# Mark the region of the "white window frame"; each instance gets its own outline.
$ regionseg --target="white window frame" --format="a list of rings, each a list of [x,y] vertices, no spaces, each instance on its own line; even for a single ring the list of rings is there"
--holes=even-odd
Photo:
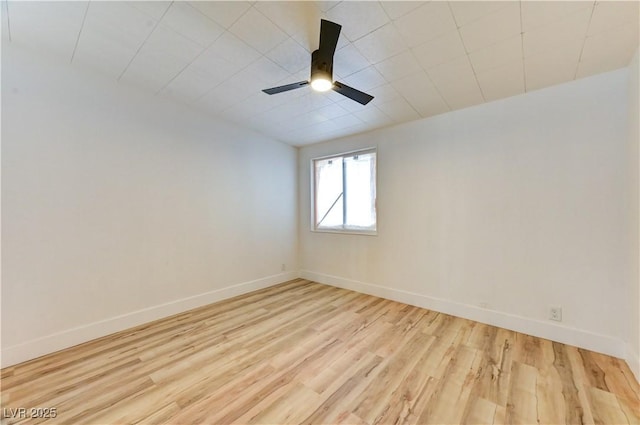
[[[310,160],[311,209],[310,226],[312,232],[360,235],[377,236],[378,220],[377,197],[378,178],[377,151],[377,146],[326,155],[319,157],[315,157]],[[332,158],[337,158],[359,154],[371,153],[375,153],[375,181],[376,198],[374,201],[374,206],[376,214],[375,227],[374,229],[352,227],[316,228],[316,190],[315,161]]]

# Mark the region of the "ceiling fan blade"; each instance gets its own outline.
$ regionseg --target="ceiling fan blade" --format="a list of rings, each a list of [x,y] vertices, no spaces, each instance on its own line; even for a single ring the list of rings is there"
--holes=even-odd
[[[337,81],[335,81],[332,89],[337,92],[363,105],[365,105],[371,101],[374,97]]]
[[[309,81],[302,81],[298,82],[281,86],[265,89],[262,90],[263,92],[268,94],[271,95],[292,90],[300,88],[309,85]]]
[[[321,21],[320,38],[319,47],[318,49],[321,55],[328,58],[333,58],[336,48],[341,29],[341,25],[333,22],[322,19]]]

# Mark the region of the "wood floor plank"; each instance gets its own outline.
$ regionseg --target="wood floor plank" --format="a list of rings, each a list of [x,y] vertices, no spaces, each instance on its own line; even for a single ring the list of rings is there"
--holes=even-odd
[[[513,362],[512,367],[512,383],[509,394],[507,405],[505,422],[511,424],[531,424],[538,423],[537,407],[537,369],[529,364],[517,362]]]
[[[577,392],[578,399],[583,415],[581,419],[583,423],[591,424],[595,423],[592,412],[592,405],[591,396],[589,391],[588,380],[586,376],[586,371],[582,362],[582,357],[576,347],[567,347],[566,353],[573,373],[572,380]]]
[[[377,375],[375,380],[370,383],[356,399],[354,402],[356,406],[353,410],[353,413],[368,423],[375,423],[377,417],[382,415],[387,401],[393,392],[399,388],[406,375],[410,372],[423,355],[429,348],[435,337],[422,334],[414,336],[410,333],[402,345],[406,348],[397,352]]]
[[[467,404],[467,408],[461,422],[463,424],[493,424],[496,413],[497,405],[485,399],[478,397],[470,400]]]
[[[627,419],[629,424],[640,425],[640,401],[631,401],[621,397],[617,397],[618,402],[621,409],[623,413]]]
[[[578,395],[578,388],[575,381],[575,376],[571,362],[567,352],[568,348],[566,345],[554,342],[553,345],[554,358],[553,365],[560,377],[560,383],[562,387],[562,397],[564,401],[564,408],[565,416],[564,420],[568,423],[580,423],[584,420],[585,414],[585,410]],[[546,389],[543,391],[550,391]]]
[[[309,388],[298,382],[294,382],[288,391],[283,394],[271,403],[264,399],[265,408],[259,405],[254,406],[255,414],[251,412],[247,415],[238,419],[238,423],[263,424],[296,424],[302,421],[308,414],[309,410],[313,409],[321,404],[322,400],[321,396]]]
[[[297,374],[309,364],[324,356],[328,352],[332,351],[337,345],[337,340],[334,340],[322,346],[318,347],[314,347],[314,351],[309,353],[305,358],[299,359],[293,364],[275,374],[273,379],[265,380],[264,385],[260,386],[256,385],[251,392],[248,392],[248,397],[243,397],[228,404],[230,408],[219,412],[214,416],[207,417],[207,422],[221,424],[235,423],[241,417],[249,413],[254,405],[261,402],[263,398],[270,396],[275,392],[290,384],[295,378]]]
[[[432,398],[441,387],[441,383],[438,379],[428,376],[424,384],[420,389],[417,396],[411,406],[408,406],[407,412],[403,410],[399,416],[400,423],[409,424],[416,424],[421,425],[420,416],[424,414]]]
[[[361,363],[376,356],[365,347],[357,345],[345,347],[340,351],[333,353],[333,356],[327,358],[325,365],[320,365],[320,369],[314,369],[315,374],[309,375],[306,371],[302,371],[298,378],[315,391],[320,394],[330,393],[335,390],[341,385],[357,370],[361,367]]]
[[[488,410],[492,411],[494,416],[497,406],[506,406],[508,391],[508,383],[509,375],[508,370],[511,366],[510,343],[502,329],[486,325],[480,325],[475,328],[475,334],[466,342],[482,352],[478,374],[478,378],[472,388],[471,393],[471,399],[483,400],[477,407],[474,403],[469,403],[463,416],[463,422],[468,423],[478,419],[472,419],[488,414]]]
[[[238,400],[242,397],[249,397],[247,388],[255,388],[263,383],[273,379],[277,371],[269,364],[262,364],[252,369],[233,373],[235,379],[230,379],[205,394],[196,401],[178,399],[181,410],[171,418],[174,423],[196,424],[205,423],[211,423],[206,419],[211,415],[219,412],[225,406],[229,407],[228,400]]]
[[[418,423],[428,424],[461,423],[465,411],[464,407],[468,403],[473,385],[478,378],[481,356],[479,351],[461,344],[455,351],[454,355],[450,358],[447,368],[439,380],[441,386],[435,390],[434,394],[419,418]]]
[[[150,425],[163,424],[171,422],[173,417],[180,411],[180,407],[174,401],[165,406],[160,407],[155,410],[151,415],[145,417],[141,417],[139,421],[133,422],[131,423],[135,424],[139,424]]]
[[[361,425],[450,423],[489,424],[579,423],[640,424],[640,386],[623,360],[421,308],[298,279],[158,320],[2,370],[0,399],[3,415],[0,424],[191,424],[195,423],[236,424],[328,423]],[[16,408],[56,407],[56,419],[19,417]]]
[[[594,408],[593,410],[595,423],[600,424],[626,424],[631,423],[631,418],[628,418],[625,412],[621,407],[616,396],[609,392],[600,389],[596,387],[590,387],[589,389]]]
[[[583,352],[588,353],[594,362],[598,364],[598,368],[602,371],[604,382],[602,386],[608,388],[610,392],[616,393],[620,397],[630,401],[636,400],[640,399],[640,387],[635,379],[627,374],[629,370],[622,360],[601,354],[582,350]],[[636,405],[640,408],[640,402]]]
[[[507,416],[507,410],[506,406],[496,406],[496,408],[493,420],[493,424],[498,425],[502,425],[507,424],[506,418]]]
[[[385,360],[379,356],[373,356],[367,361],[363,362],[360,368],[341,385],[319,406],[300,423],[309,425],[321,423],[333,423],[345,410],[345,408],[350,407],[355,397],[366,387],[376,374]]]
[[[422,411],[430,398],[433,390],[437,387],[436,380],[425,372],[426,366],[430,360],[431,347],[439,339],[435,336],[431,336],[428,349],[422,354],[408,374],[403,377],[400,384],[385,400],[381,402],[380,412],[371,424],[386,424],[390,423],[397,424],[411,423],[413,413]]]

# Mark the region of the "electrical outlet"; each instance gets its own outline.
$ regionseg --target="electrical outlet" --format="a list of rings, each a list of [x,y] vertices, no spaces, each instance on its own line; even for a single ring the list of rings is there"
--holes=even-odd
[[[286,269],[286,265],[287,264],[283,263],[281,265],[281,271],[285,271]]]
[[[551,306],[549,309],[549,319],[551,320],[558,321],[562,321],[562,308],[559,306]]]
[[[489,308],[489,306],[488,302],[484,301],[480,301],[479,303],[478,301],[478,305],[480,308],[487,309]]]

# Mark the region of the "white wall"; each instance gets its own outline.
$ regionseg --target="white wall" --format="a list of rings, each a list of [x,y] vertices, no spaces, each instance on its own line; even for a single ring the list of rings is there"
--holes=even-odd
[[[629,302],[630,316],[627,340],[629,345],[628,349],[627,360],[636,377],[640,382],[640,185],[640,139],[639,135],[640,125],[639,121],[640,111],[639,104],[640,94],[639,73],[639,55],[637,51],[630,65],[629,88],[629,138],[629,148],[628,157],[630,164],[630,205],[632,229],[631,248],[631,273],[629,294],[628,298]]]
[[[629,319],[625,308],[628,286],[630,221],[628,216],[627,103],[627,70],[625,69],[378,131],[302,148],[299,154],[301,275],[318,281],[354,289],[624,357],[624,330]],[[310,158],[374,145],[378,147],[378,236],[342,235],[310,232],[310,191],[309,164]],[[562,323],[548,321],[548,306],[561,305],[564,315]],[[477,307],[487,302],[487,310]]]
[[[4,366],[137,324],[295,277],[297,265],[296,149],[243,129],[219,122],[189,109],[85,73],[69,65],[45,61],[9,45],[2,50],[2,349]],[[282,273],[281,263],[292,272]]]

